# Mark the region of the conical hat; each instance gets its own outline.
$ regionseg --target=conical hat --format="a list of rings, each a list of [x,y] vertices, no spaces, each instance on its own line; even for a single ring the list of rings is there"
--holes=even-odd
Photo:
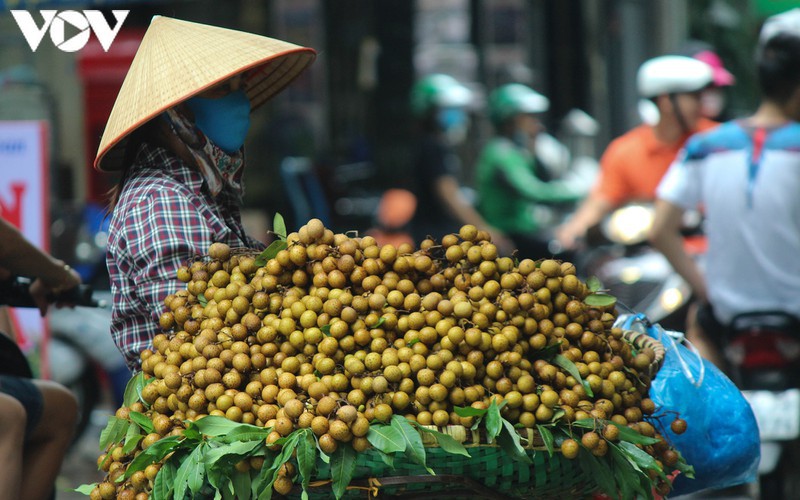
[[[155,15],[145,34],[124,80],[106,125],[94,163],[95,168],[106,171],[121,169],[125,139],[137,128],[164,111],[197,94],[246,70],[250,70],[245,81],[245,88],[251,103],[251,109],[255,109],[279,92],[312,63],[317,54],[313,49],[254,34]]]

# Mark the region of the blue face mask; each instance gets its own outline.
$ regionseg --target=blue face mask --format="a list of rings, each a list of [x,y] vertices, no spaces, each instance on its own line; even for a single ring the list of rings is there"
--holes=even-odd
[[[449,131],[451,130],[465,127],[467,122],[467,116],[464,110],[459,108],[444,108],[439,111],[437,115],[437,120],[441,128],[445,131]]]
[[[250,123],[250,103],[246,94],[242,89],[218,98],[193,97],[185,102],[195,115],[195,125],[205,134],[208,139],[225,152],[231,154],[236,152],[243,146]]]

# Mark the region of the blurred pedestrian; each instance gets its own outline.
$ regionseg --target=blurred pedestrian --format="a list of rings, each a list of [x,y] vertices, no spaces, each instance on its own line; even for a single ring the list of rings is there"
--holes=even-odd
[[[720,121],[725,119],[727,111],[727,89],[735,84],[736,80],[733,74],[726,69],[720,57],[711,44],[697,40],[689,40],[680,51],[680,55],[692,57],[709,65],[713,72],[713,84],[707,87],[701,94],[701,108],[703,116],[711,120]]]
[[[651,236],[652,242],[691,286],[699,304],[697,324],[691,323],[687,335],[707,358],[723,367],[721,348],[727,325],[738,314],[762,311],[781,311],[800,318],[800,208],[800,82],[800,8],[768,18],[762,29],[757,58],[757,69],[762,101],[754,114],[743,119],[726,122],[715,129],[692,138],[659,185],[655,219]],[[680,230],[683,211],[703,207],[709,246],[701,269],[683,248]]]
[[[488,107],[495,134],[480,152],[477,168],[477,185],[479,201],[479,210],[489,223],[503,231],[511,238],[521,257],[538,259],[551,255],[548,245],[550,237],[543,230],[547,227],[539,212],[542,205],[578,201],[584,193],[561,180],[545,182],[541,164],[537,161],[533,149],[537,136],[543,129],[538,116],[549,108],[549,100],[529,87],[517,83],[503,85],[494,90],[489,96]]]
[[[12,339],[0,331],[0,349],[3,361],[0,371],[0,474],[0,500],[43,499],[51,495],[65,455],[73,437],[78,416],[77,402],[73,394],[63,386],[51,381],[33,379],[24,357]],[[47,296],[72,289],[81,283],[79,275],[65,264],[38,249],[7,221],[0,219],[0,274],[3,279],[13,276],[23,276],[35,279],[29,290],[44,317],[49,305]]]
[[[445,234],[458,232],[462,225],[470,224],[489,233],[502,254],[510,254],[513,249],[511,244],[504,234],[486,222],[463,192],[461,181],[462,165],[455,147],[466,138],[468,123],[467,107],[474,101],[472,91],[452,77],[444,74],[433,74],[422,78],[416,82],[411,91],[411,107],[419,128],[414,159],[414,180],[416,184],[413,190],[418,204],[412,223],[414,237],[417,243],[429,236],[440,238]]]
[[[107,259],[113,300],[112,335],[133,371],[139,370],[139,353],[151,345],[151,338],[160,331],[158,318],[164,310],[164,299],[183,285],[176,278],[179,267],[197,256],[206,254],[212,242],[222,242],[234,247],[262,248],[262,244],[244,233],[240,212],[243,189],[242,178],[245,160],[243,146],[249,126],[249,115],[300,75],[315,58],[314,50],[264,36],[158,16],[151,21],[124,81],[106,126],[95,162],[96,169],[121,172],[121,180],[112,196]]]
[[[558,239],[563,248],[574,249],[578,241],[585,237],[587,230],[600,222],[606,214],[621,205],[636,201],[652,202],[655,198],[655,192],[657,185],[682,146],[693,133],[715,127],[716,123],[701,116],[701,94],[713,81],[713,71],[708,64],[689,57],[668,55],[650,59],[640,66],[637,76],[637,87],[641,98],[639,107],[644,123],[612,141],[601,158],[601,170],[600,175],[590,195],[581,205],[575,215],[557,230]]]

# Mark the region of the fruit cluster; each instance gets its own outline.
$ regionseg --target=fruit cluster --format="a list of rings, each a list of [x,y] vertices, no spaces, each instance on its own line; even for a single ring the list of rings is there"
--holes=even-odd
[[[300,428],[311,428],[322,451],[330,454],[343,444],[361,452],[370,446],[366,436],[372,422],[388,422],[395,413],[423,425],[473,425],[472,417],[460,417],[453,408],[467,406],[486,409],[492,401],[501,404],[504,419],[527,428],[558,421],[566,424],[588,418],[607,423],[577,439],[597,457],[607,453],[607,444],[617,439],[615,422],[651,437],[661,437],[646,417],[656,410],[648,395],[649,369],[655,354],[649,349],[635,350],[612,325],[616,317],[613,307],[591,307],[583,300],[593,293],[576,275],[572,263],[499,256],[487,233],[467,224],[457,233],[423,241],[418,248],[377,244],[374,238],[335,234],[315,218],[287,237],[271,258],[231,249],[222,243],[212,244],[206,257],[187,264],[176,275],[187,287],[165,299],[166,311],[160,317],[161,332],[141,355],[141,370],[155,380],[142,388],[141,401],[120,409],[116,417],[125,418],[132,411],[146,413],[154,428],[128,455],[114,445],[97,461],[109,474],[106,482],[97,486],[97,498],[130,495],[145,499],[158,464],[115,485],[133,455],[169,435],[180,435],[188,421],[211,415],[273,429],[267,438],[268,445]],[[673,460],[666,442],[647,449],[655,458]],[[567,439],[561,444],[564,456],[575,457],[578,443]],[[292,483],[285,478],[274,485],[283,494]]]

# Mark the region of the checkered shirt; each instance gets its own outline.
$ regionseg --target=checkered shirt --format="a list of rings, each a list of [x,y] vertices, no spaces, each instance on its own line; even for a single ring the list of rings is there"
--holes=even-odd
[[[151,346],[151,339],[160,332],[159,317],[165,311],[164,298],[186,287],[176,278],[178,268],[198,255],[205,255],[212,242],[223,242],[233,247],[262,248],[262,244],[246,236],[242,226],[237,196],[225,189],[215,198],[208,192],[202,174],[163,148],[143,144],[138,152],[110,221],[107,261],[113,298],[111,334],[131,369],[138,372],[140,351]]]

